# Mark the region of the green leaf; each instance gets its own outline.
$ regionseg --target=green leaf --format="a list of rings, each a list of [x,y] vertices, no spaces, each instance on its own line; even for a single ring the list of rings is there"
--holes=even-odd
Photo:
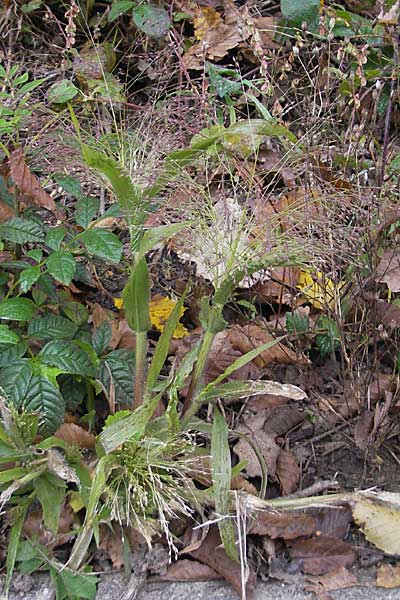
[[[19,335],[17,334],[13,331],[6,325],[0,324],[0,344],[8,344],[12,345],[18,343],[20,339]]]
[[[144,32],[147,35],[151,37],[161,37],[167,34],[168,30],[170,29],[171,23],[167,11],[159,5],[148,3],[136,7],[132,12],[133,20],[137,28]]]
[[[30,257],[31,258],[36,262],[38,263],[41,261],[43,254],[42,250],[39,248],[35,248],[26,252],[26,256]]]
[[[77,326],[68,319],[58,315],[47,315],[36,319],[29,324],[28,331],[29,337],[40,339],[68,339],[74,337],[77,331]]]
[[[335,351],[340,345],[340,331],[337,323],[333,319],[326,315],[321,315],[317,322],[317,327],[320,329],[325,329],[327,333],[323,333],[316,336],[316,344],[319,351],[322,356],[325,356]]]
[[[13,217],[0,226],[0,238],[16,243],[21,244],[29,242],[39,242],[43,240],[44,234],[40,225],[34,221],[19,217]]]
[[[231,471],[231,458],[229,444],[229,431],[225,419],[220,412],[215,406],[211,443],[211,465],[215,507],[217,514],[224,518],[218,521],[218,526],[225,551],[230,559],[239,562],[238,554],[235,543],[235,535],[232,521],[230,517],[230,493]]]
[[[97,576],[93,574],[77,573],[76,571],[66,568],[64,568],[58,572],[58,577],[61,578],[63,584],[68,598],[71,598],[83,600],[95,600],[96,596],[96,588],[98,580]]]
[[[108,427],[103,430],[99,437],[99,441],[104,450],[108,454],[124,443],[129,440],[140,440],[144,435],[147,426],[157,407],[163,393],[160,393],[148,399],[140,406],[134,410],[131,414],[113,423]]]
[[[73,342],[64,340],[54,340],[49,342],[43,347],[38,356],[44,364],[59,368],[64,373],[75,374],[95,378],[97,374],[97,369],[88,355],[83,349]]]
[[[107,348],[112,336],[112,330],[110,322],[104,320],[96,330],[93,334],[92,341],[94,350],[99,357]]]
[[[66,227],[62,226],[55,227],[51,227],[48,231],[46,235],[45,243],[53,250],[59,250],[61,243],[66,235],[67,231]]]
[[[20,288],[23,293],[26,293],[38,279],[41,273],[40,265],[34,265],[36,266],[29,267],[25,269],[20,273],[19,282]]]
[[[82,403],[85,397],[87,392],[86,385],[83,381],[79,381],[74,377],[70,375],[61,375],[58,380],[59,381],[60,391],[67,405],[67,409],[75,411]]]
[[[24,341],[21,341],[14,345],[5,349],[0,350],[0,368],[8,365],[18,359],[24,356],[28,348],[28,344]]]
[[[156,227],[152,227],[146,230],[143,236],[140,246],[140,251],[143,256],[148,252],[154,249],[155,246],[161,242],[175,235],[189,226],[192,223],[189,221],[180,223],[176,223],[169,225],[164,225]]]
[[[29,299],[16,297],[18,298],[11,298],[7,300],[0,302],[0,319],[6,319],[18,321],[26,321],[31,320],[36,311],[36,305]]]
[[[52,253],[47,259],[46,264],[48,271],[56,280],[65,285],[69,285],[73,278],[75,271],[76,265],[74,257],[69,253],[63,250],[59,250]]]
[[[87,323],[89,315],[87,309],[84,305],[79,302],[71,301],[63,302],[60,307],[62,311],[68,318],[79,327]]]
[[[150,305],[150,283],[147,263],[145,258],[141,258],[134,267],[133,271],[122,293],[127,321],[131,329],[137,333],[150,331],[151,327],[151,323],[149,309]]]
[[[63,480],[56,475],[51,473],[45,473],[33,481],[34,488],[37,497],[42,507],[43,513],[43,519],[45,527],[51,531],[54,535],[58,532],[61,508],[61,505],[65,497],[66,490],[66,486]]]
[[[17,516],[10,531],[6,556],[6,566],[7,572],[5,586],[5,591],[6,597],[8,597],[8,593],[11,583],[15,565],[18,546],[21,537],[22,529],[28,507],[27,502],[17,508]]]
[[[135,6],[136,2],[131,0],[116,0],[111,7],[107,15],[107,19],[109,23],[113,22],[123,14],[125,13]]]
[[[74,216],[75,222],[83,228],[86,229],[89,225],[95,218],[98,213],[100,206],[100,201],[98,198],[90,197],[85,197],[78,201],[75,206],[75,212]]]
[[[81,185],[79,181],[76,177],[69,175],[65,175],[61,173],[57,173],[52,176],[56,182],[66,193],[71,195],[76,198],[80,198],[82,196],[82,192]]]
[[[112,158],[86,145],[82,145],[82,155],[87,165],[99,171],[108,178],[112,186],[120,207],[129,225],[139,227],[143,226],[147,218],[148,203],[143,197],[142,191],[139,186],[133,184],[131,180],[120,165]]]
[[[69,102],[75,98],[80,92],[78,88],[70,81],[66,79],[64,79],[53,84],[49,89],[47,93],[47,99],[50,104],[63,104]]]
[[[33,375],[32,367],[27,359],[20,359],[3,367],[0,371],[0,375],[1,387],[9,401],[18,409],[22,406],[30,385],[31,379]]]
[[[108,393],[112,385],[114,389],[116,401],[123,405],[131,405],[134,397],[134,372],[135,360],[134,353],[124,349],[119,349],[111,352],[101,360],[98,377]]]
[[[96,256],[117,264],[120,261],[122,252],[122,244],[115,234],[105,229],[92,229],[84,232],[80,238],[85,245],[88,251]]]
[[[295,26],[301,28],[303,22],[307,22],[307,29],[310,31],[318,31],[320,8],[320,0],[280,0],[282,16],[286,18]]]
[[[286,326],[288,333],[298,335],[306,333],[309,329],[310,326],[309,321],[309,316],[302,314],[298,312],[286,312]]]
[[[40,432],[46,435],[50,435],[55,432],[62,423],[64,418],[65,406],[65,402],[57,388],[45,378],[41,376],[33,376],[26,396],[23,403],[24,408],[29,412],[39,413],[40,417]]]

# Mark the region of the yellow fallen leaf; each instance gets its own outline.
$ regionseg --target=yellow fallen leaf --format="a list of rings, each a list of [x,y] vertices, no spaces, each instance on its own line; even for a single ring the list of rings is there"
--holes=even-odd
[[[114,298],[114,306],[119,310],[121,310],[123,306],[123,299],[121,298]]]
[[[336,285],[330,278],[324,276],[323,272],[316,271],[311,274],[311,272],[307,270],[301,270],[298,282],[296,287],[301,290],[307,301],[311,303],[315,308],[320,309],[327,308],[334,309],[341,289],[344,285],[344,281]]]
[[[150,317],[152,325],[159,331],[162,332],[166,322],[177,303],[177,302],[167,297],[156,294],[150,302]],[[179,339],[189,335],[189,331],[180,323],[178,323],[172,337],[175,339]],[[114,305],[120,311],[123,307],[123,298],[114,298]],[[180,319],[187,308],[182,307],[179,317]]]
[[[221,16],[214,8],[210,7],[202,7],[196,10],[195,16],[193,21],[195,38],[201,42],[206,36],[209,30],[209,29],[218,27],[222,22]]]
[[[166,322],[177,303],[177,302],[161,295],[158,294],[154,296],[150,302],[150,317],[152,325],[159,331],[162,332]],[[178,323],[172,337],[176,339],[184,337],[189,334],[188,330],[180,323]],[[183,316],[186,308],[182,307],[179,318]]]

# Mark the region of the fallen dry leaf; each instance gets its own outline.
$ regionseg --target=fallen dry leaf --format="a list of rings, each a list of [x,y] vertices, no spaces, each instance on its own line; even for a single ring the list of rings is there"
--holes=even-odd
[[[39,181],[31,172],[25,161],[25,160],[22,148],[18,148],[13,150],[9,158],[10,174],[13,180],[26,200],[30,203],[47,209],[52,212],[56,212],[56,205],[53,199],[42,187]]]
[[[385,392],[392,391],[396,386],[396,381],[392,374],[387,374],[379,373],[377,377],[371,382],[368,388],[368,396],[370,401],[374,403],[384,398]]]
[[[148,581],[190,582],[203,581],[207,581],[221,579],[221,575],[209,566],[196,560],[181,559],[173,563],[168,567],[167,573],[163,575],[150,577]]]
[[[25,520],[23,527],[23,532],[26,537],[31,538],[36,538],[42,544],[46,546],[50,549],[60,546],[68,542],[75,534],[72,527],[75,517],[75,513],[69,505],[64,503],[61,508],[60,514],[58,531],[56,536],[44,528],[43,521],[43,514],[41,509],[29,512]]]
[[[306,509],[306,513],[310,515],[315,519],[316,525],[316,531],[317,535],[328,536],[343,539],[348,533],[350,523],[353,521],[352,512],[348,506],[340,506],[336,507],[332,506],[327,506],[325,507],[314,507]]]
[[[350,499],[349,503],[352,509],[354,519],[360,527],[368,541],[372,543],[380,549],[389,554],[400,554],[400,503],[399,494],[387,492],[368,492],[368,494],[360,494]]]
[[[357,420],[354,430],[354,440],[358,448],[364,450],[370,445],[373,440],[371,435],[373,430],[374,420],[374,413],[370,411],[364,411]]]
[[[287,495],[294,492],[297,489],[300,478],[300,469],[294,456],[289,450],[281,450],[278,457],[276,467],[276,476],[280,484],[282,495]]]
[[[324,593],[356,586],[359,584],[356,576],[344,567],[338,569],[321,576],[308,576],[306,581],[311,582],[304,587],[306,591],[314,592],[319,597]]]
[[[9,205],[2,201],[0,201],[0,223],[4,223],[5,222],[16,215],[15,210],[9,206]]]
[[[263,429],[266,417],[266,411],[260,411],[258,414],[247,419],[244,424],[237,428],[239,432],[249,437],[257,446],[266,464],[269,476],[275,477],[277,461],[281,450],[275,440],[275,434],[267,433]],[[234,446],[233,450],[240,460],[247,460],[246,472],[249,477],[260,477],[262,474],[260,463],[255,452],[246,439],[241,438],[238,443]]]
[[[393,292],[400,292],[400,249],[387,249],[384,253],[376,269],[375,280],[378,283],[386,283],[387,287]]]
[[[280,512],[269,510],[259,510],[254,521],[250,521],[249,529],[249,533],[259,535],[266,535],[273,539],[282,538],[286,540],[290,540],[305,536],[309,536],[315,533],[316,529],[316,521],[312,516],[304,513],[296,512]]]
[[[119,570],[124,566],[122,533],[121,528],[117,523],[113,523],[113,528],[105,524],[100,524],[100,539],[99,548],[105,551],[108,555],[114,568]]]
[[[74,445],[80,448],[90,449],[94,448],[96,439],[94,435],[90,433],[81,427],[73,423],[63,423],[60,427],[54,434],[54,436],[65,441],[69,445]]]
[[[400,587],[400,562],[393,565],[389,564],[384,564],[380,565],[377,569],[376,580],[376,585],[383,588],[390,589]]]
[[[264,344],[274,340],[273,336],[264,328],[254,323],[245,326],[235,325],[226,330],[233,349],[238,350],[244,354]],[[280,343],[278,342],[263,352],[253,361],[256,366],[263,368],[273,362],[284,364],[289,364],[293,363],[300,364],[308,364],[309,360],[301,353],[297,353]]]
[[[355,552],[349,544],[337,538],[330,536],[321,536],[303,540],[297,540],[291,543],[289,551],[293,561],[298,564],[303,572],[318,575],[328,573],[334,569],[351,565],[354,561],[356,557]]]
[[[191,556],[196,559],[212,568],[228,582],[240,596],[242,591],[241,569],[240,564],[235,562],[228,557],[223,549],[217,527],[212,526],[209,531],[205,539],[199,548],[190,552]],[[248,579],[246,583],[246,599],[251,600],[253,597],[256,580],[255,572],[250,567]]]
[[[273,433],[277,436],[282,436],[304,422],[304,413],[302,413],[294,406],[286,404],[285,405],[272,408],[267,412],[267,417],[264,426],[264,430],[268,433]]]

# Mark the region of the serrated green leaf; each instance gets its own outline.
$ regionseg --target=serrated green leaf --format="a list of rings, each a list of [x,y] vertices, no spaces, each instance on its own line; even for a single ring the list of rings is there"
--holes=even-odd
[[[81,198],[82,194],[81,184],[77,178],[71,175],[66,175],[61,173],[57,173],[52,176],[56,182],[66,193],[71,195],[77,198]]]
[[[89,252],[99,257],[110,261],[116,263],[120,262],[122,251],[122,244],[115,234],[105,229],[90,229],[92,230],[87,230],[82,234],[80,238]]]
[[[34,265],[36,266],[29,267],[25,269],[20,273],[19,282],[20,288],[23,293],[26,293],[39,278],[41,273],[40,265]]]
[[[49,89],[47,93],[47,99],[50,104],[63,104],[72,100],[80,93],[79,89],[70,81],[66,79],[64,79],[53,84]]]
[[[112,5],[107,15],[107,19],[109,23],[113,22],[123,14],[125,13],[135,6],[136,2],[131,0],[116,0]]]
[[[30,323],[28,329],[28,335],[33,338],[40,339],[68,339],[74,337],[77,331],[77,326],[68,319],[58,315],[47,315],[34,320]]]
[[[18,321],[28,321],[32,318],[36,311],[36,306],[30,299],[24,298],[12,298],[0,302],[0,319],[6,319]]]
[[[58,531],[62,501],[65,499],[66,487],[65,482],[53,473],[43,473],[40,477],[36,478],[33,485],[37,498],[42,506],[43,516],[43,520],[45,527],[55,535]]]
[[[298,312],[287,312],[286,315],[286,326],[288,333],[295,334],[300,335],[298,334],[306,333],[309,329],[309,315],[304,315]]]
[[[98,378],[105,387],[106,391],[109,392],[111,384],[114,388],[116,401],[123,405],[131,405],[134,397],[134,370],[135,362],[134,353],[123,349],[119,349],[111,352],[101,360]]]
[[[39,431],[46,435],[50,435],[56,431],[63,421],[65,409],[65,402],[57,388],[45,378],[41,376],[32,376],[28,391],[23,403],[24,408],[29,412],[39,413],[40,419],[40,426]]]
[[[74,216],[75,222],[83,228],[86,229],[89,225],[95,218],[99,211],[100,205],[100,201],[98,198],[90,197],[85,197],[78,201],[75,206],[75,212]]]
[[[44,233],[40,225],[34,221],[19,217],[13,217],[7,221],[7,222],[0,226],[0,238],[16,243],[22,244],[29,242],[38,242],[43,241]]]
[[[20,338],[18,334],[13,331],[6,325],[0,324],[0,344],[8,344],[13,345],[19,342]]]
[[[94,378],[97,374],[97,369],[86,352],[74,342],[63,340],[54,340],[49,342],[43,347],[38,356],[43,363],[61,369],[63,373],[75,374]]]
[[[92,341],[94,350],[99,357],[107,348],[112,336],[112,330],[110,322],[104,320],[96,330],[93,334]]]
[[[47,259],[46,264],[48,271],[56,280],[65,285],[69,285],[73,278],[75,272],[76,264],[74,257],[70,253],[63,250],[59,250],[52,253]]]
[[[161,37],[167,34],[168,30],[170,29],[171,23],[167,11],[161,6],[154,4],[148,3],[136,7],[132,12],[133,20],[137,28],[144,32],[147,35],[151,37]]]
[[[228,436],[229,436],[229,430],[225,420],[217,407],[215,407],[211,442],[211,464],[213,487],[213,495],[217,514],[224,518],[218,521],[218,526],[219,530],[226,554],[233,560],[237,562],[239,561],[238,555],[235,543],[235,535],[232,521],[230,517],[230,493],[231,471],[231,459]]]
[[[62,226],[54,227],[49,229],[46,235],[45,243],[53,250],[59,250],[61,243],[66,235],[67,231],[66,227]]]
[[[21,359],[19,360],[15,360],[13,363],[3,367],[0,371],[0,377],[1,387],[9,401],[18,409],[22,406],[29,388],[30,382],[33,375],[32,367],[27,359]]]

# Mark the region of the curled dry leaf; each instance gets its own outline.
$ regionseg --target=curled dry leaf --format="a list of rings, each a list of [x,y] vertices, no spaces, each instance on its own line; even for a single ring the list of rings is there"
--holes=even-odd
[[[390,589],[400,587],[400,562],[393,565],[389,564],[383,564],[378,567],[376,577],[376,585],[383,588]]]
[[[149,581],[189,582],[204,581],[209,581],[219,579],[221,579],[221,575],[209,566],[196,560],[181,559],[168,566],[166,574],[158,576],[150,577]]]
[[[53,199],[42,187],[39,181],[31,172],[25,161],[25,160],[22,148],[16,148],[11,154],[9,159],[10,171],[10,175],[28,202],[37,206],[43,207],[52,212],[56,212],[56,205]]]
[[[312,516],[304,513],[296,512],[280,512],[269,510],[262,510],[257,512],[256,518],[250,522],[249,533],[260,535],[266,535],[273,539],[282,538],[286,540],[291,540],[300,537],[309,536],[315,533],[316,529],[316,521]]]
[[[336,590],[352,587],[358,585],[357,577],[346,568],[342,567],[338,569],[321,576],[308,576],[306,581],[311,582],[304,587],[306,591],[314,592],[318,596],[324,593]]]
[[[235,562],[228,557],[223,549],[217,527],[212,526],[209,531],[205,539],[199,548],[190,552],[191,556],[196,559],[212,568],[229,583],[240,596],[242,589],[241,569],[240,564]],[[246,584],[246,596],[247,600],[252,600],[256,581],[256,575],[250,567],[248,578]]]
[[[94,448],[96,439],[94,435],[74,423],[65,423],[60,426],[60,428],[55,432],[54,436],[65,441],[69,445],[74,445],[80,448],[90,449]]]
[[[318,575],[324,574],[341,567],[345,567],[351,565],[354,561],[356,557],[355,552],[350,545],[343,541],[331,536],[321,536],[303,540],[297,540],[291,543],[289,551],[293,561],[297,563],[303,572]]]

